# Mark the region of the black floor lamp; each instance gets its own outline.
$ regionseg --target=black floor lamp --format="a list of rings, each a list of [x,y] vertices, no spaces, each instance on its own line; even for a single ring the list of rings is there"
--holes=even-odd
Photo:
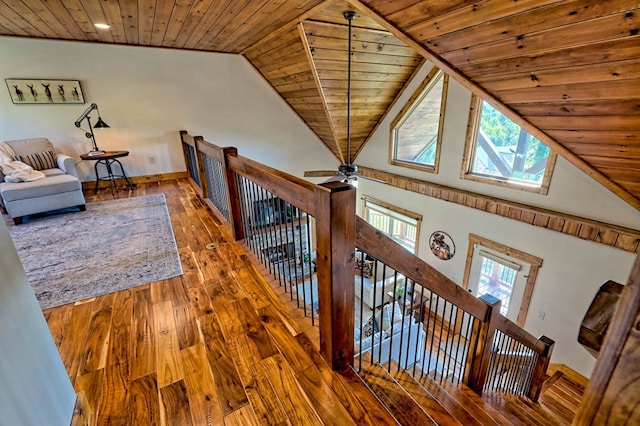
[[[92,141],[92,150],[87,154],[92,155],[100,155],[105,153],[105,151],[99,149],[97,146],[94,134],[92,129],[105,128],[111,127],[101,119],[97,104],[93,103],[85,111],[75,122],[75,126],[85,131],[85,136]],[[98,116],[97,120],[93,126],[91,124],[90,115],[93,110],[97,111]],[[88,131],[81,128],[82,122],[86,118],[89,129]]]

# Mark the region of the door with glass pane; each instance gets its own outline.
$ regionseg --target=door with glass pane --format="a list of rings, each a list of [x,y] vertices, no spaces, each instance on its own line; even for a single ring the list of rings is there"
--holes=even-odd
[[[500,313],[515,322],[517,321],[529,273],[530,265],[519,260],[513,259],[503,254],[495,252],[481,246],[477,246],[473,254],[469,278],[468,290],[477,297],[487,294],[494,296],[502,301]]]

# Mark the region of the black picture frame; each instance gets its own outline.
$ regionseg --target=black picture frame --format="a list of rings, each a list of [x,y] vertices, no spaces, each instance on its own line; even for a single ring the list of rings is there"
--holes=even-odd
[[[41,79],[6,78],[5,80],[11,99],[14,104],[84,104],[85,101],[81,85],[79,80]]]

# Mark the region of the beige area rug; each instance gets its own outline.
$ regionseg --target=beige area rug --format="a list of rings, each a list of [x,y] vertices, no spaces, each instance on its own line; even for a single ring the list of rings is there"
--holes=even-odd
[[[71,211],[31,218],[22,225],[9,225],[10,233],[40,305],[44,309],[62,305],[168,278],[182,274],[182,268],[167,208],[164,193],[102,202],[88,203],[86,212],[75,212]]]

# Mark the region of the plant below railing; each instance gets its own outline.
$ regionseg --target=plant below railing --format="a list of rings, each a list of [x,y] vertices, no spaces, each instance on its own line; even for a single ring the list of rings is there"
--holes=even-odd
[[[222,148],[181,131],[187,166],[192,183],[223,223],[228,223],[236,240],[243,240],[289,295],[319,327],[320,351],[334,369],[359,368],[363,359],[406,369],[418,377],[427,375],[435,379],[466,383],[479,394],[485,389],[522,394],[537,400],[553,344],[548,338],[536,339],[499,314],[500,302],[490,298],[478,299],[355,215],[355,188],[340,182],[316,185],[240,156],[234,148]]]

